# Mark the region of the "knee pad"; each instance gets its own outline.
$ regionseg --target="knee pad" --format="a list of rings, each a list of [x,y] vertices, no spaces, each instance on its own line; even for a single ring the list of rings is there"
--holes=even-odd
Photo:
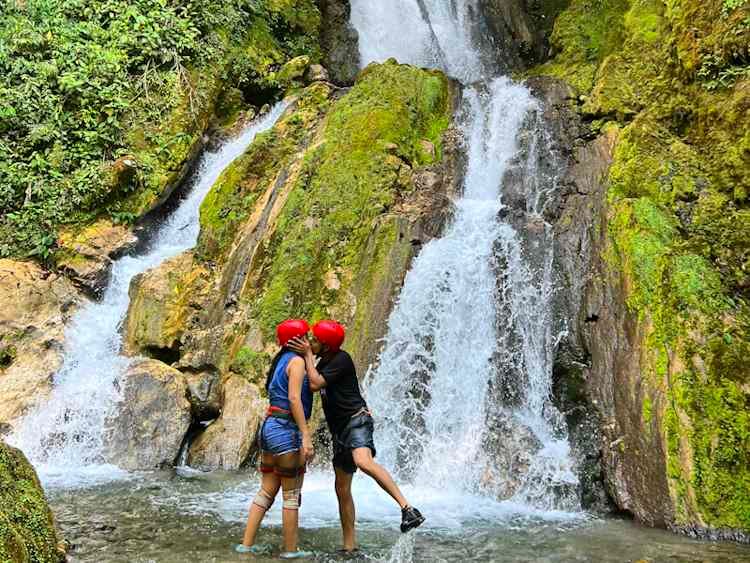
[[[253,504],[257,505],[267,511],[272,505],[274,501],[274,497],[267,492],[261,488],[254,499]]]
[[[301,488],[295,488],[289,490],[283,491],[283,508],[287,510],[298,510],[301,504]]]

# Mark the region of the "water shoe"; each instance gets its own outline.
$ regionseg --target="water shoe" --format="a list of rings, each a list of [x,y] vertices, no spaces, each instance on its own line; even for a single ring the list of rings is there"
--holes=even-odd
[[[402,519],[400,527],[402,533],[405,533],[412,529],[416,528],[422,524],[425,520],[419,510],[413,507],[409,506],[402,509]]]
[[[246,546],[243,544],[237,544],[234,548],[235,552],[240,553],[265,554],[269,553],[272,549],[268,546],[260,544],[255,544],[251,546]]]
[[[314,553],[309,551],[298,550],[294,552],[283,552],[279,554],[279,559],[300,559],[313,557]]]

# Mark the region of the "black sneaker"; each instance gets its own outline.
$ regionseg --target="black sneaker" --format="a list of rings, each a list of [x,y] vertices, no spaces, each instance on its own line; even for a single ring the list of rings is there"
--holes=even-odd
[[[419,511],[419,510],[410,506],[402,509],[402,521],[400,527],[402,533],[405,533],[421,525],[426,520]]]

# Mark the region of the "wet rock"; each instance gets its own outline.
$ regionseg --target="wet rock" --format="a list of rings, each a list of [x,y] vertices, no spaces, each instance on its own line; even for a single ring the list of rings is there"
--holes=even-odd
[[[194,440],[189,449],[188,464],[192,467],[204,470],[214,470],[218,469],[235,470],[241,467],[255,449],[257,432],[267,403],[262,397],[259,388],[240,376],[232,375],[223,384],[223,404],[221,414],[217,420],[207,427],[205,431]]]
[[[218,373],[214,371],[204,371],[200,372],[189,372],[185,373],[185,377],[188,387],[189,399],[192,411],[193,419],[201,422],[214,420],[219,416],[222,405],[222,387],[220,377]]]
[[[309,66],[309,67],[305,73],[305,79],[308,83],[311,82],[321,81],[326,82],[330,80],[329,73],[326,68],[318,64],[314,64]]]
[[[107,430],[107,440],[108,461],[128,470],[148,470],[172,465],[178,456],[183,439],[191,423],[191,405],[187,398],[188,386],[183,374],[159,361],[150,359],[136,362],[126,371],[120,408]]]
[[[493,430],[488,433],[489,438],[485,446],[486,451],[491,454],[491,460],[484,469],[480,478],[480,486],[491,495],[500,500],[508,500],[518,493],[526,480],[535,454],[542,446],[531,430],[519,422],[508,412],[500,411],[489,419],[487,427]]]
[[[72,283],[63,276],[46,271],[34,263],[2,259],[0,263],[0,425],[6,430],[33,405],[46,399],[51,389],[53,376],[63,363],[64,328],[71,315],[84,300]]]
[[[192,252],[186,252],[163,262],[158,267],[133,277],[129,292],[130,302],[125,323],[125,351],[131,354],[140,354],[154,357],[170,363],[179,359],[180,340],[184,332],[195,301],[199,296],[199,288],[203,269],[194,266]]]
[[[0,561],[12,563],[32,561],[37,562],[56,562],[65,560],[64,551],[58,549],[59,540],[52,513],[47,503],[44,492],[34,469],[21,451],[7,445],[0,439]]]
[[[521,69],[546,60],[550,50],[549,39],[556,16],[568,4],[564,2],[545,2],[537,0],[480,0],[478,7],[486,27],[486,32],[492,39],[491,45],[498,60],[502,60],[510,69]]]
[[[123,225],[117,225],[107,220],[100,220],[78,233],[64,232],[59,236],[58,244],[60,249],[55,257],[58,268],[71,278],[77,284],[92,296],[99,296],[105,288],[109,279],[113,259],[127,252],[135,246],[137,239],[130,229]]]
[[[322,0],[319,2],[323,23],[321,27],[321,45],[324,55],[324,65],[330,72],[331,78],[335,84],[348,85],[353,83],[359,71],[358,34],[349,23],[350,15],[350,0]]]
[[[556,291],[553,300],[554,331],[562,336],[556,352],[553,374],[553,391],[556,405],[565,417],[573,456],[577,461],[579,496],[584,507],[588,509],[607,511],[613,508],[610,498],[613,489],[606,482],[606,461],[603,457],[601,428],[605,417],[591,392],[591,371],[592,359],[585,335],[590,323],[584,319],[597,317],[583,313],[586,288],[591,279],[591,273],[598,256],[595,244],[605,200],[607,174],[612,160],[616,137],[613,130],[594,136],[576,113],[575,92],[563,81],[546,76],[527,80],[528,87],[543,102],[542,117],[549,133],[550,151],[557,155],[556,169],[544,172],[558,174],[556,191],[548,199],[543,210],[545,219],[552,223],[554,235],[554,266]],[[533,234],[533,229],[522,225],[521,230],[528,243]]]

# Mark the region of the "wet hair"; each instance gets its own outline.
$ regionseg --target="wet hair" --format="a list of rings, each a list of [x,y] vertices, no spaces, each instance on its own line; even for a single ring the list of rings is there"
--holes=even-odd
[[[280,360],[284,353],[292,350],[286,346],[282,346],[272,360],[270,368],[267,375],[265,388],[268,393],[268,391],[276,369]]]

